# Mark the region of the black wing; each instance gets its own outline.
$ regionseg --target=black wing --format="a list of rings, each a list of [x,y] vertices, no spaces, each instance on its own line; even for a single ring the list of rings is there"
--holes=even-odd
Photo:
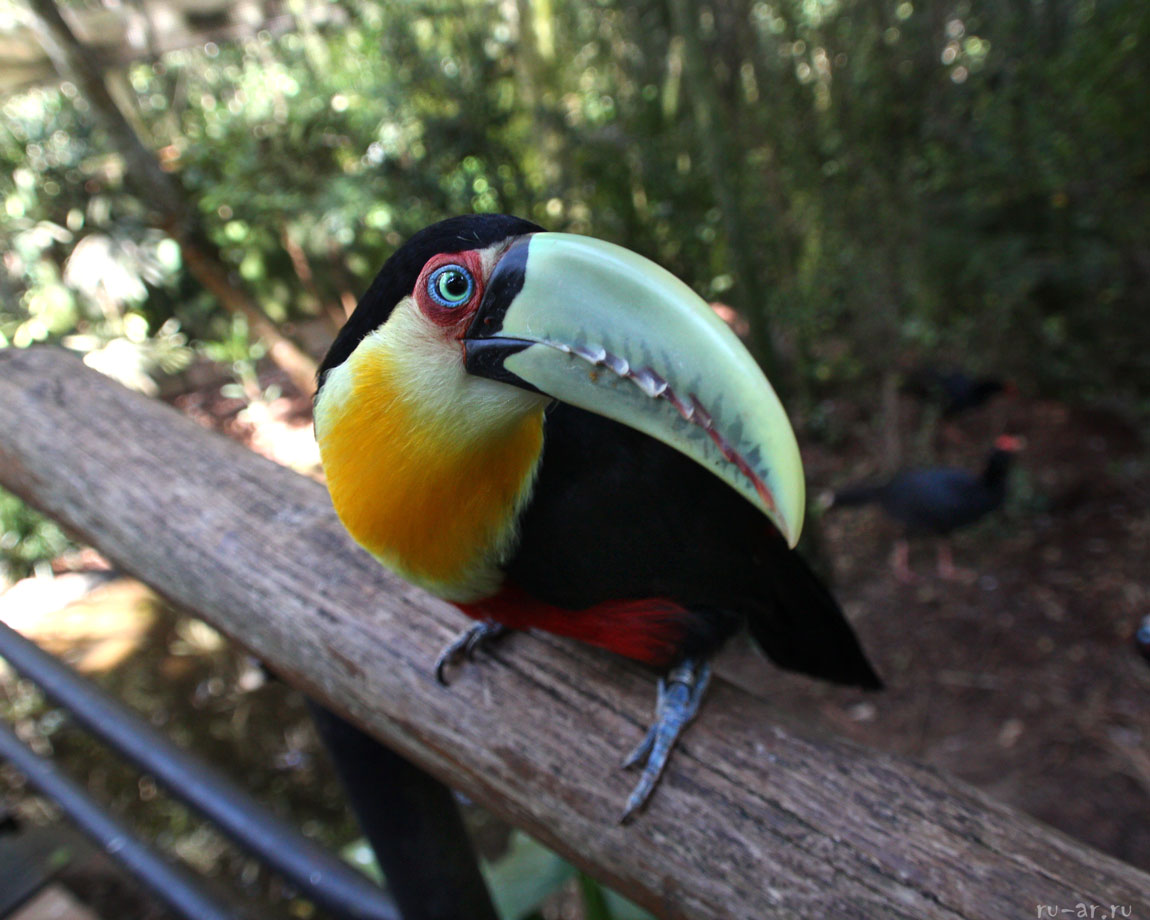
[[[780,666],[832,681],[876,687],[880,684],[839,606],[802,559],[788,547],[764,515],[728,485],[679,452],[631,428],[559,402],[547,410],[544,452],[532,501],[521,519],[521,544],[506,569],[513,582],[542,601],[574,610],[621,598],[666,597],[702,614],[713,627],[715,646],[745,620],[768,656]]]

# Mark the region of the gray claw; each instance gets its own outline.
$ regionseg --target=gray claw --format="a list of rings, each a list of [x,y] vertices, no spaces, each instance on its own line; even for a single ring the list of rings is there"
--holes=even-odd
[[[509,631],[502,624],[492,621],[483,621],[475,624],[460,634],[443,649],[436,660],[434,670],[437,681],[446,687],[449,683],[444,672],[448,666],[458,664],[462,659],[473,660],[476,653],[481,647]]]

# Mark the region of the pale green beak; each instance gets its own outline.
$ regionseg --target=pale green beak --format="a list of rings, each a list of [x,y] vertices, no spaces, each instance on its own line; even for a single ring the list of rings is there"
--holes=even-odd
[[[657,438],[711,470],[763,510],[792,547],[797,543],[804,519],[805,491],[802,464],[795,436],[779,399],[760,368],[735,335],[688,286],[651,261],[617,245],[577,235],[541,232],[517,240],[501,258],[488,280],[483,301],[464,338],[468,371],[539,391],[558,400],[610,418]]]

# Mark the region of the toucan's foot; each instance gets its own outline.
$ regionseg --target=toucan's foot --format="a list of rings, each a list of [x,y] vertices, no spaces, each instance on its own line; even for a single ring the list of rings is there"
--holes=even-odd
[[[493,621],[482,621],[473,625],[458,636],[442,650],[435,663],[435,674],[437,681],[446,687],[449,682],[445,675],[446,667],[459,664],[464,659],[473,660],[476,652],[483,646],[505,634],[509,629],[503,625]]]
[[[655,719],[643,739],[624,761],[624,769],[643,764],[642,775],[627,802],[619,823],[624,823],[645,804],[663,772],[675,743],[682,731],[697,713],[711,676],[710,665],[688,659],[673,669],[666,679],[659,680]]]

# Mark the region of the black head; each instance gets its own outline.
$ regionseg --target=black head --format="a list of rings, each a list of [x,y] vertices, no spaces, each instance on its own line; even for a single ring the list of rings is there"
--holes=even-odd
[[[398,302],[411,293],[423,267],[434,255],[487,247],[510,237],[540,231],[541,227],[523,219],[509,215],[481,214],[450,218],[429,226],[411,236],[385,263],[332,344],[319,369],[319,383],[321,387],[327,371],[341,364],[350,356],[362,339],[385,322]]]

